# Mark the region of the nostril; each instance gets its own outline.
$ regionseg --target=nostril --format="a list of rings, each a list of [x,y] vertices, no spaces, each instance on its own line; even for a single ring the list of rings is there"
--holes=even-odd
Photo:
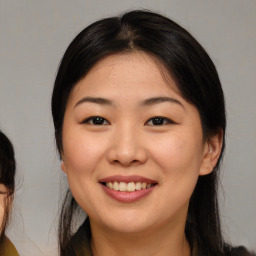
[[[132,161],[121,159],[123,160],[117,160],[117,159],[112,162],[114,163],[122,165],[127,166],[128,166],[139,163],[141,161],[134,159],[136,160],[132,160]]]

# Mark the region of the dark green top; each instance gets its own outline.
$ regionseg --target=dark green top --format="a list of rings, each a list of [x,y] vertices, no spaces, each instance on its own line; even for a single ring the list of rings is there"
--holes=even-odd
[[[2,243],[0,245],[0,256],[19,256],[19,255],[16,249],[10,240],[5,236],[4,237]]]

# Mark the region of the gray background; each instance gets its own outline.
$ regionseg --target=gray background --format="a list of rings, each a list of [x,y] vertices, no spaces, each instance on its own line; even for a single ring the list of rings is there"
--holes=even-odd
[[[221,213],[226,238],[236,244],[242,244],[256,250],[256,93],[256,0],[250,0],[156,0],[146,0],[142,1],[124,0],[95,1],[89,0],[60,1],[44,0],[0,0],[0,126],[12,140],[15,146],[18,165],[17,189],[12,222],[8,230],[9,237],[14,241],[22,256],[56,255],[56,232],[59,197],[65,186],[64,178],[59,167],[60,163],[55,148],[53,127],[50,112],[50,97],[58,64],[68,44],[79,31],[87,25],[100,18],[115,15],[126,10],[145,8],[160,12],[175,20],[191,32],[207,50],[215,63],[221,79],[226,97],[228,120],[227,147],[222,176]]]

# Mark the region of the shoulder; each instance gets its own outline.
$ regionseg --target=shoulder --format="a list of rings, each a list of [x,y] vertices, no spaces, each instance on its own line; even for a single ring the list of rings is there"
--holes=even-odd
[[[248,251],[244,246],[240,246],[236,247],[226,246],[225,249],[225,256],[256,256],[256,254],[253,252]]]
[[[0,245],[0,255],[7,256],[19,256],[19,255],[16,249],[10,240],[6,237],[5,236],[1,244]]]

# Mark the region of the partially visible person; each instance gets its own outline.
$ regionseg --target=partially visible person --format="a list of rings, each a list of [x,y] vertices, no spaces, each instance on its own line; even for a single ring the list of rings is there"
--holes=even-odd
[[[11,211],[11,207],[13,199],[14,192],[15,186],[15,181],[14,179],[16,167],[14,154],[14,150],[12,144],[8,138],[0,130],[0,256],[14,256],[19,255],[16,249],[10,240],[6,237],[5,232],[6,227],[8,223]]]

